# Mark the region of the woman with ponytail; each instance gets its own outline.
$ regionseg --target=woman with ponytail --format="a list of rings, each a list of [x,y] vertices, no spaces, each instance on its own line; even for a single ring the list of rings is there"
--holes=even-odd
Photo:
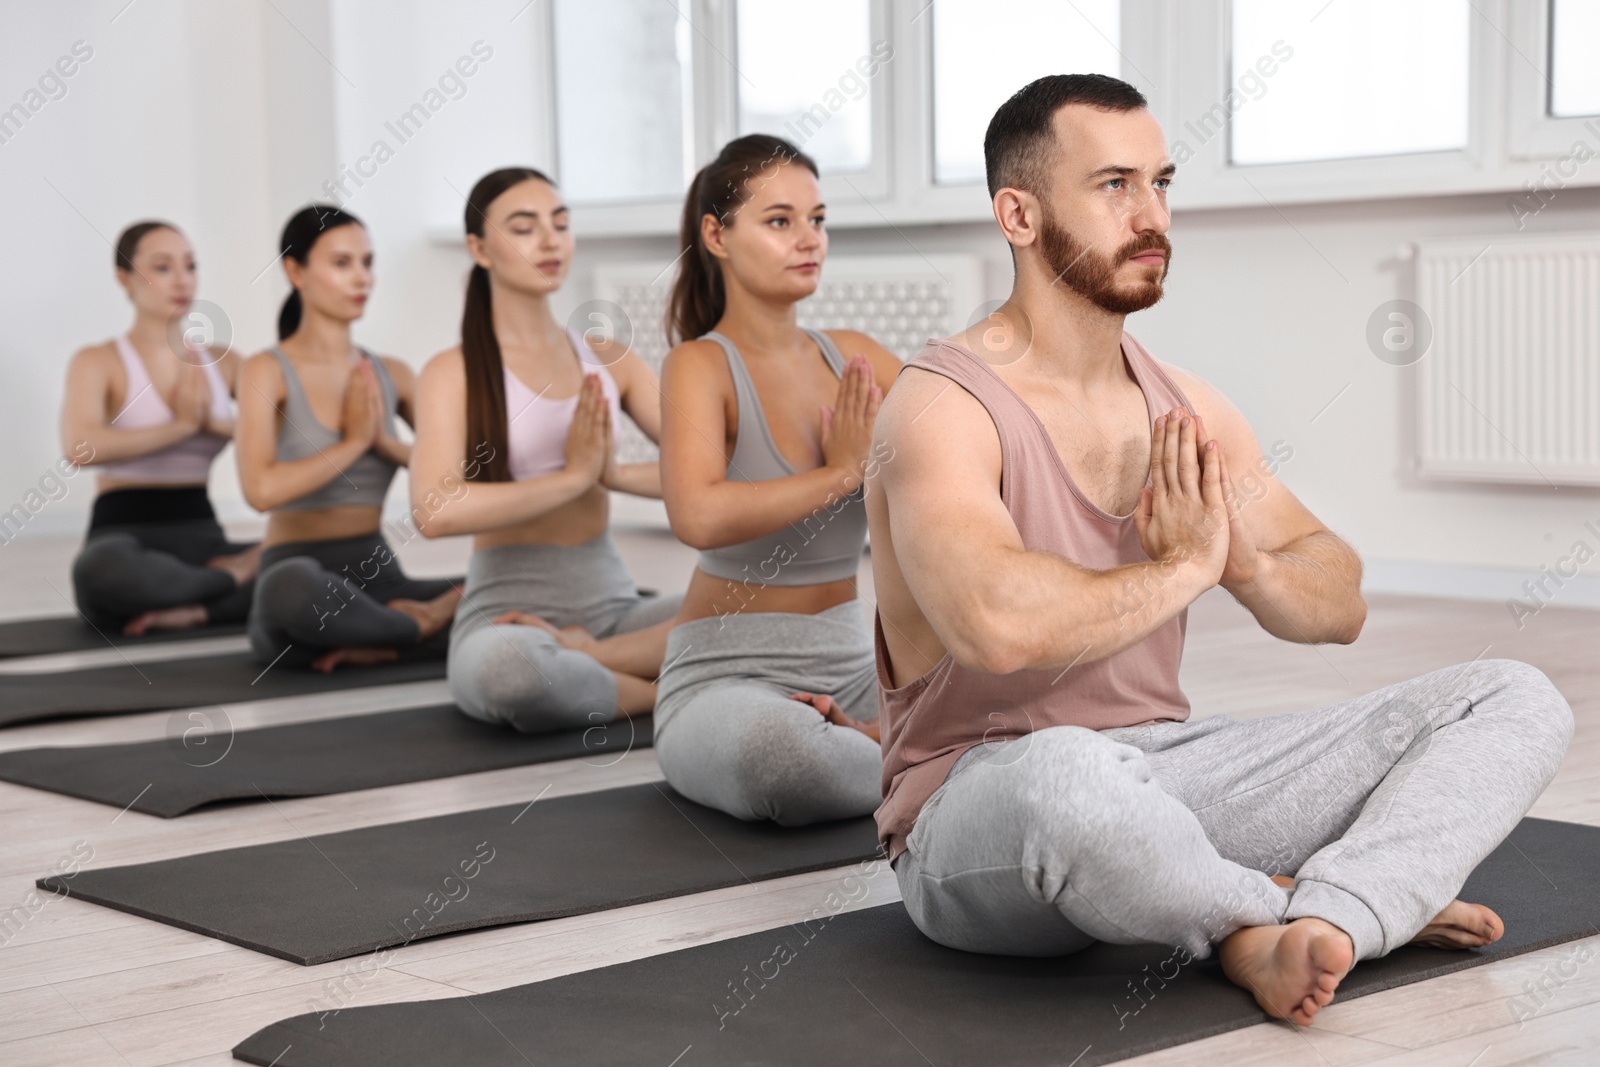
[[[243,622],[248,613],[260,546],[227,541],[206,492],[211,463],[232,437],[234,419],[231,395],[240,359],[232,352],[199,345],[182,328],[194,301],[197,273],[194,252],[183,234],[167,222],[144,221],[126,228],[115,245],[116,277],[134,307],[134,325],[114,340],[80,350],[71,360],[60,422],[65,455],[78,466],[99,465],[94,505],[85,545],[74,562],[72,576],[78,610],[92,626],[134,634]]]
[[[241,487],[251,506],[270,513],[248,631],[253,652],[265,662],[330,671],[340,662],[369,663],[444,656],[459,591],[451,579],[422,580],[406,577],[380,529],[381,507],[394,472],[409,461],[410,447],[396,437],[396,415],[413,424],[414,382],[410,368],[401,360],[376,356],[351,342],[351,324],[361,317],[373,283],[371,243],[358,218],[330,205],[310,205],[289,218],[280,241],[283,266],[292,290],[279,315],[279,344],[244,363],[237,443]]]
[[[794,146],[774,136],[752,135],[732,141],[694,178],[682,217],[679,272],[670,301],[670,329],[677,343],[663,368],[662,483],[673,532],[701,553],[667,644],[655,715],[655,752],[666,779],[679,793],[740,818],[794,825],[871,813],[881,800],[874,642],[855,587],[867,527],[863,495],[876,410],[902,365],[898,358],[861,332],[798,327],[796,306],[816,290],[828,243],[815,164]]]
[[[452,631],[448,670],[451,697],[470,716],[532,732],[591,725],[651,711],[666,635],[682,597],[645,595],[637,589],[609,534],[609,489],[659,498],[658,464],[618,465],[612,436],[624,410],[651,440],[659,438],[660,404],[658,381],[649,366],[623,345],[560,326],[548,301],[565,279],[574,249],[566,206],[554,184],[536,169],[507,167],[482,177],[468,197],[465,216],[468,249],[473,259],[462,322],[462,344],[432,358],[421,373],[418,430],[412,466],[413,511],[425,536],[475,534],[461,613]]]

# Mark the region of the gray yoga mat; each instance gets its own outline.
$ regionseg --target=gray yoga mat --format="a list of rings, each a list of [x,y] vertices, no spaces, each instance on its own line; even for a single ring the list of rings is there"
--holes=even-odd
[[[39,748],[0,752],[0,779],[151,815],[174,817],[217,802],[323,795],[579,757],[607,766],[631,749],[652,745],[652,720],[648,715],[546,734],[525,734],[470,718],[453,705],[442,705],[234,731],[219,708],[195,709],[173,714],[165,740],[135,743]]]
[[[248,652],[134,664],[129,663],[56,673],[0,676],[0,726],[47,719],[126,713],[295,696],[370,686],[445,678],[444,659],[340,667],[329,673],[306,669],[264,665]]]
[[[470,929],[574,915],[835,866],[871,856],[878,850],[873,820],[868,816],[805,827],[743,821],[686,800],[660,782],[498,807],[122,867],[82,870],[66,882],[52,875],[37,885],[307,965],[349,957],[412,940]]]
[[[0,622],[0,659],[102,649],[110,647],[135,647],[176,641],[237,635],[245,633],[245,623],[224,624],[181,630],[161,630],[138,636],[130,636],[114,630],[96,630],[78,616],[50,616]]]
[[[334,1010],[339,1003],[265,1027],[232,1050],[244,1062],[281,1067],[401,1067],[447,1063],[516,1067],[534,1064],[763,1064],[784,1067],[853,1063],[889,1067],[1104,1064],[1259,1023],[1267,1018],[1248,993],[1226,981],[1214,959],[1177,965],[1171,947],[1097,945],[1071,957],[1036,959],[979,955],[941,947],[917,932],[901,903],[830,916],[826,906],[809,922],[475,996]],[[1600,906],[1600,829],[1528,818],[1471,876],[1461,896],[1493,906],[1505,921],[1507,934],[1489,950],[1451,951],[1409,946],[1359,965],[1342,981],[1337,1002],[1597,933]],[[841,878],[840,895],[852,896],[850,882]]]

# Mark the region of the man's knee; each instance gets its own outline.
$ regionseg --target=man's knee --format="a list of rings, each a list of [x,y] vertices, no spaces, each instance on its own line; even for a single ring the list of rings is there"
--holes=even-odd
[[[1510,659],[1481,661],[1482,667],[1491,672],[1499,683],[1498,706],[1508,715],[1518,719],[1519,730],[1524,730],[1564,752],[1573,735],[1574,719],[1570,704],[1552,681],[1538,668],[1526,662]]]
[[[1528,734],[1541,740],[1551,756],[1551,774],[1558,768],[1568,749],[1575,729],[1574,715],[1568,701],[1547,675],[1531,664],[1514,660],[1501,660],[1508,674],[1507,686],[1515,694],[1511,702],[1519,708]]]

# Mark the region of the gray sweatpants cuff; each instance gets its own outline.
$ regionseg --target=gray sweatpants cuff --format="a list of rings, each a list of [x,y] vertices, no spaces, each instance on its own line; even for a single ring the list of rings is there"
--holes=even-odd
[[[1339,927],[1349,935],[1354,947],[1354,959],[1358,961],[1382,955],[1386,952],[1384,930],[1370,907],[1358,897],[1348,891],[1324,882],[1297,879],[1284,919],[1285,924],[1301,917],[1320,918]]]

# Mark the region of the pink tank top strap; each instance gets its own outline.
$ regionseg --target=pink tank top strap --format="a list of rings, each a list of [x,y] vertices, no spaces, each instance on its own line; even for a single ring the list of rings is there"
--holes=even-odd
[[[115,347],[124,370],[126,385],[122,407],[112,420],[111,425],[139,427],[158,424],[170,420],[171,414],[164,400],[154,387],[143,362],[125,334],[115,339]]]
[[[172,420],[172,412],[165,398],[153,384],[144,361],[124,333],[115,339],[114,345],[124,370],[127,385],[122,406],[110,424],[122,428],[137,428],[165,423]],[[232,419],[232,403],[228,385],[209,349],[190,346],[185,362],[199,365],[208,382],[213,420],[224,421]]]
[[[227,439],[209,433],[199,432],[162,450],[100,467],[100,474],[122,481],[173,484],[204,483],[208,478],[211,462],[227,443]],[[169,423],[175,418],[169,404],[156,387],[141,356],[125,334],[117,336],[114,346],[124,369],[126,388],[121,408],[108,423],[117,429],[140,429]],[[190,359],[201,365],[209,386],[211,418],[220,422],[232,421],[233,416],[232,402],[227,385],[208,349],[190,348]]]
[[[567,397],[551,398],[529,388],[507,367],[504,372],[507,413],[507,441],[509,469],[513,479],[519,481],[559,471],[565,465],[565,444],[577,403],[577,393]],[[607,366],[576,330],[567,329],[568,342],[580,361],[583,374],[598,373],[603,393],[611,409],[613,436],[618,431],[622,414],[619,389]]]

